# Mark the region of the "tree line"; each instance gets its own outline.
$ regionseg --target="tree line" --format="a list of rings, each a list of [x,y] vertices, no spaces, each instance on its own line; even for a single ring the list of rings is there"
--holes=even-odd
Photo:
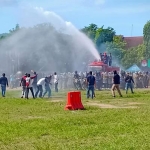
[[[147,59],[145,60],[150,59],[150,21],[149,21],[144,25],[143,30],[143,34],[144,40],[143,44],[137,45],[139,46],[133,47],[128,49],[126,46],[127,43],[123,40],[123,36],[121,35],[116,35],[116,34],[115,30],[111,27],[105,28],[103,27],[105,26],[99,27],[95,24],[90,24],[89,26],[85,27],[82,29],[80,30],[84,33],[95,43],[95,45],[99,52],[106,52],[111,53],[118,62],[120,64],[126,69],[134,64],[140,65],[142,60]]]
[[[71,63],[74,57],[74,55],[66,55],[70,54],[74,51],[76,51],[76,47],[72,46],[73,42],[71,36],[55,30],[55,27],[54,27],[49,24],[43,24],[37,25],[31,28],[20,28],[18,24],[17,23],[16,27],[10,30],[9,33],[1,34],[0,35],[0,48],[2,48],[2,43],[13,35],[14,35],[21,30],[20,37],[18,40],[21,43],[15,43],[15,49],[21,49],[21,53],[24,54],[26,49],[33,51],[27,59],[20,58],[22,59],[21,65],[20,63],[20,68],[25,68],[24,64],[26,64],[26,68],[30,68],[37,66],[37,61],[35,60],[39,59],[37,69],[39,66],[45,68],[46,67],[42,65],[49,61],[49,57],[48,56],[52,55],[54,59],[49,63],[53,63],[53,60],[60,58],[61,60],[57,62],[55,62],[57,67],[58,65],[61,70],[61,71],[65,71],[66,66],[67,67],[71,69],[69,69],[70,71],[74,64]],[[140,65],[142,59],[150,59],[150,21],[149,21],[144,25],[143,30],[143,34],[144,40],[143,44],[136,46],[138,47],[133,47],[129,49],[126,48],[126,44],[124,40],[122,35],[116,35],[115,31],[112,27],[104,28],[104,26],[100,27],[93,23],[88,26],[84,27],[81,31],[82,32],[88,36],[93,42],[99,53],[107,52],[112,54],[112,55],[116,61],[115,63],[121,64],[125,69],[129,67],[134,64]],[[39,39],[35,38],[41,36],[45,36],[47,41],[44,46],[43,44],[41,48],[40,50],[39,47],[36,47],[36,41],[37,43],[44,42],[42,41],[46,39],[44,38],[37,38]],[[6,51],[11,47],[12,49],[13,44],[9,44],[5,47]],[[57,43],[54,44],[54,42],[52,38],[51,35],[54,36],[53,38],[58,38]],[[44,59],[39,60],[41,59],[38,58],[42,56],[46,58]],[[14,60],[16,56],[13,56],[15,54],[11,54]],[[63,60],[67,61],[63,64],[62,65]],[[42,49],[43,52],[41,54],[40,51]],[[82,59],[82,57],[81,56],[80,61],[81,63]],[[47,33],[47,31],[50,31],[50,34]],[[31,40],[34,43],[30,43]],[[68,50],[66,54],[66,49]],[[85,61],[85,56],[83,56]],[[23,43],[23,46],[20,44]],[[61,49],[61,52],[58,51]],[[33,57],[36,58],[36,59],[33,59]],[[29,62],[32,60],[32,63]],[[61,47],[60,49],[57,47]],[[16,38],[18,38],[17,35]]]

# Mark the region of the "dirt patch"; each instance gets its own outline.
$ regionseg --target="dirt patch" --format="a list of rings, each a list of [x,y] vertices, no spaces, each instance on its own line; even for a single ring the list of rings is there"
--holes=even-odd
[[[101,108],[117,108],[117,106],[112,105],[108,104],[104,104],[92,103],[88,103],[88,105],[97,106],[99,106]]]
[[[28,116],[28,119],[40,119],[45,117],[39,116]]]
[[[50,100],[45,102],[61,102],[65,101],[61,99],[59,100],[55,99],[57,100]]]
[[[101,108],[116,108],[114,109],[119,108],[140,108],[136,106],[117,106],[108,104],[104,104],[94,103],[88,103],[88,105],[95,106],[97,106]]]
[[[141,105],[146,103],[144,103],[132,102],[127,102],[129,103],[125,105]]]

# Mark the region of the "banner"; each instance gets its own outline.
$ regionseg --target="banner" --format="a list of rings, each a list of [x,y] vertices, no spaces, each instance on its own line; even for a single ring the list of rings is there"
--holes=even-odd
[[[150,58],[148,61],[148,66],[150,69]]]
[[[141,66],[146,67],[147,65],[147,60],[142,60],[141,65]]]

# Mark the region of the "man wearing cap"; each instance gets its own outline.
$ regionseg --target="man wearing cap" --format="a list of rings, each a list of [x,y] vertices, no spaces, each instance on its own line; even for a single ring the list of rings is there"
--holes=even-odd
[[[112,93],[112,96],[115,97],[115,90],[116,88],[119,94],[121,98],[122,96],[119,85],[120,85],[120,77],[116,70],[114,72],[113,80],[113,84],[111,89]]]
[[[0,79],[1,88],[2,92],[2,97],[5,97],[6,89],[6,84],[8,88],[8,80],[5,76],[5,73],[3,73],[1,78]]]

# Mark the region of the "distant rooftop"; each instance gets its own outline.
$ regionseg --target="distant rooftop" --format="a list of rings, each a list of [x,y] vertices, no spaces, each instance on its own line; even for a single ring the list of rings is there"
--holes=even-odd
[[[126,47],[127,49],[138,46],[138,45],[143,44],[143,36],[138,36],[134,37],[123,37],[123,40],[127,43]]]

